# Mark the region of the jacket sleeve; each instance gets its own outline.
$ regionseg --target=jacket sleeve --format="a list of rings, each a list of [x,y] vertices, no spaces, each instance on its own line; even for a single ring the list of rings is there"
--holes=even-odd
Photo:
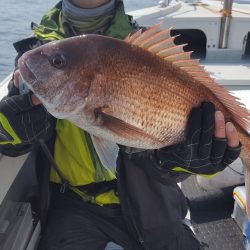
[[[30,152],[40,138],[47,140],[49,140],[54,132],[55,120],[46,110],[42,105],[33,105],[31,98],[31,93],[19,95],[19,89],[14,86],[13,77],[8,85],[8,94],[0,102],[0,153],[9,156],[17,156]],[[27,38],[13,45],[18,53],[15,63],[17,70],[17,60],[26,51],[41,45],[41,41],[35,38]]]
[[[120,149],[120,154],[119,152],[118,160],[127,158],[131,162],[137,166],[143,169],[147,175],[164,185],[171,185],[175,183],[181,182],[190,176],[190,174],[185,172],[181,172],[173,171],[171,169],[163,167],[162,166],[159,162],[157,155],[158,150],[145,150],[139,151],[136,149],[119,145]]]

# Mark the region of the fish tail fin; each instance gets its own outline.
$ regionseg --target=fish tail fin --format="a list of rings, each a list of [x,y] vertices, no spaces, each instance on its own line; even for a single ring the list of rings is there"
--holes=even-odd
[[[249,221],[250,219],[250,134],[244,131],[243,133],[240,132],[239,134],[241,143],[243,144],[241,152],[240,157],[246,169],[245,172],[245,180],[246,198],[246,210]]]
[[[249,199],[250,193],[250,170],[247,166],[245,173],[245,182],[246,198],[246,211],[248,219],[249,221],[250,219],[250,197]]]

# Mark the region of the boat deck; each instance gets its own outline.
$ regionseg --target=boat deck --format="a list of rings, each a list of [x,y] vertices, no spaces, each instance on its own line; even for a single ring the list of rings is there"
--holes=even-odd
[[[205,249],[214,250],[239,250],[243,249],[243,236],[241,231],[239,227],[233,218],[230,217],[233,211],[234,200],[232,196],[233,187],[222,190],[206,191],[201,188],[197,183],[195,176],[191,176],[186,180],[182,184],[182,189],[184,193],[188,199],[190,203],[191,220],[195,233],[197,237],[203,244]]]

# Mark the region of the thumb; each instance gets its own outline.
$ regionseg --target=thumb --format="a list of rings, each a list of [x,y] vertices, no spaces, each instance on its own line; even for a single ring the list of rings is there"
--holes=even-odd
[[[32,93],[31,98],[33,105],[37,105],[42,104],[42,103],[38,97],[33,94]]]
[[[20,71],[18,68],[14,73],[14,77],[13,75],[14,80],[13,78],[14,86],[17,88],[19,88],[19,83]]]

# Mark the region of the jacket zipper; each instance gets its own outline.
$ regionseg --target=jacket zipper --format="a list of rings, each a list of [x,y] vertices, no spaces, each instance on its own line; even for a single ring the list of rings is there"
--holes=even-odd
[[[144,250],[148,250],[144,244],[144,241],[142,236],[136,224],[133,214],[131,212],[130,206],[130,202],[128,198],[126,198],[128,206],[129,213],[132,223],[137,234],[138,240],[140,244]]]
[[[140,232],[140,231],[137,226],[133,215],[131,211],[131,204],[129,199],[127,195],[124,195],[124,192],[121,191],[122,195],[124,198],[124,204],[126,201],[128,210],[128,215],[130,218],[132,223],[133,229],[134,227],[135,232],[137,235],[137,239],[143,250],[149,250],[145,245],[144,239],[143,238]],[[120,187],[119,183],[119,180],[121,180],[120,167],[118,167],[117,170],[117,186],[118,192],[119,194],[119,189],[125,191]],[[124,208],[125,210],[125,207]]]

